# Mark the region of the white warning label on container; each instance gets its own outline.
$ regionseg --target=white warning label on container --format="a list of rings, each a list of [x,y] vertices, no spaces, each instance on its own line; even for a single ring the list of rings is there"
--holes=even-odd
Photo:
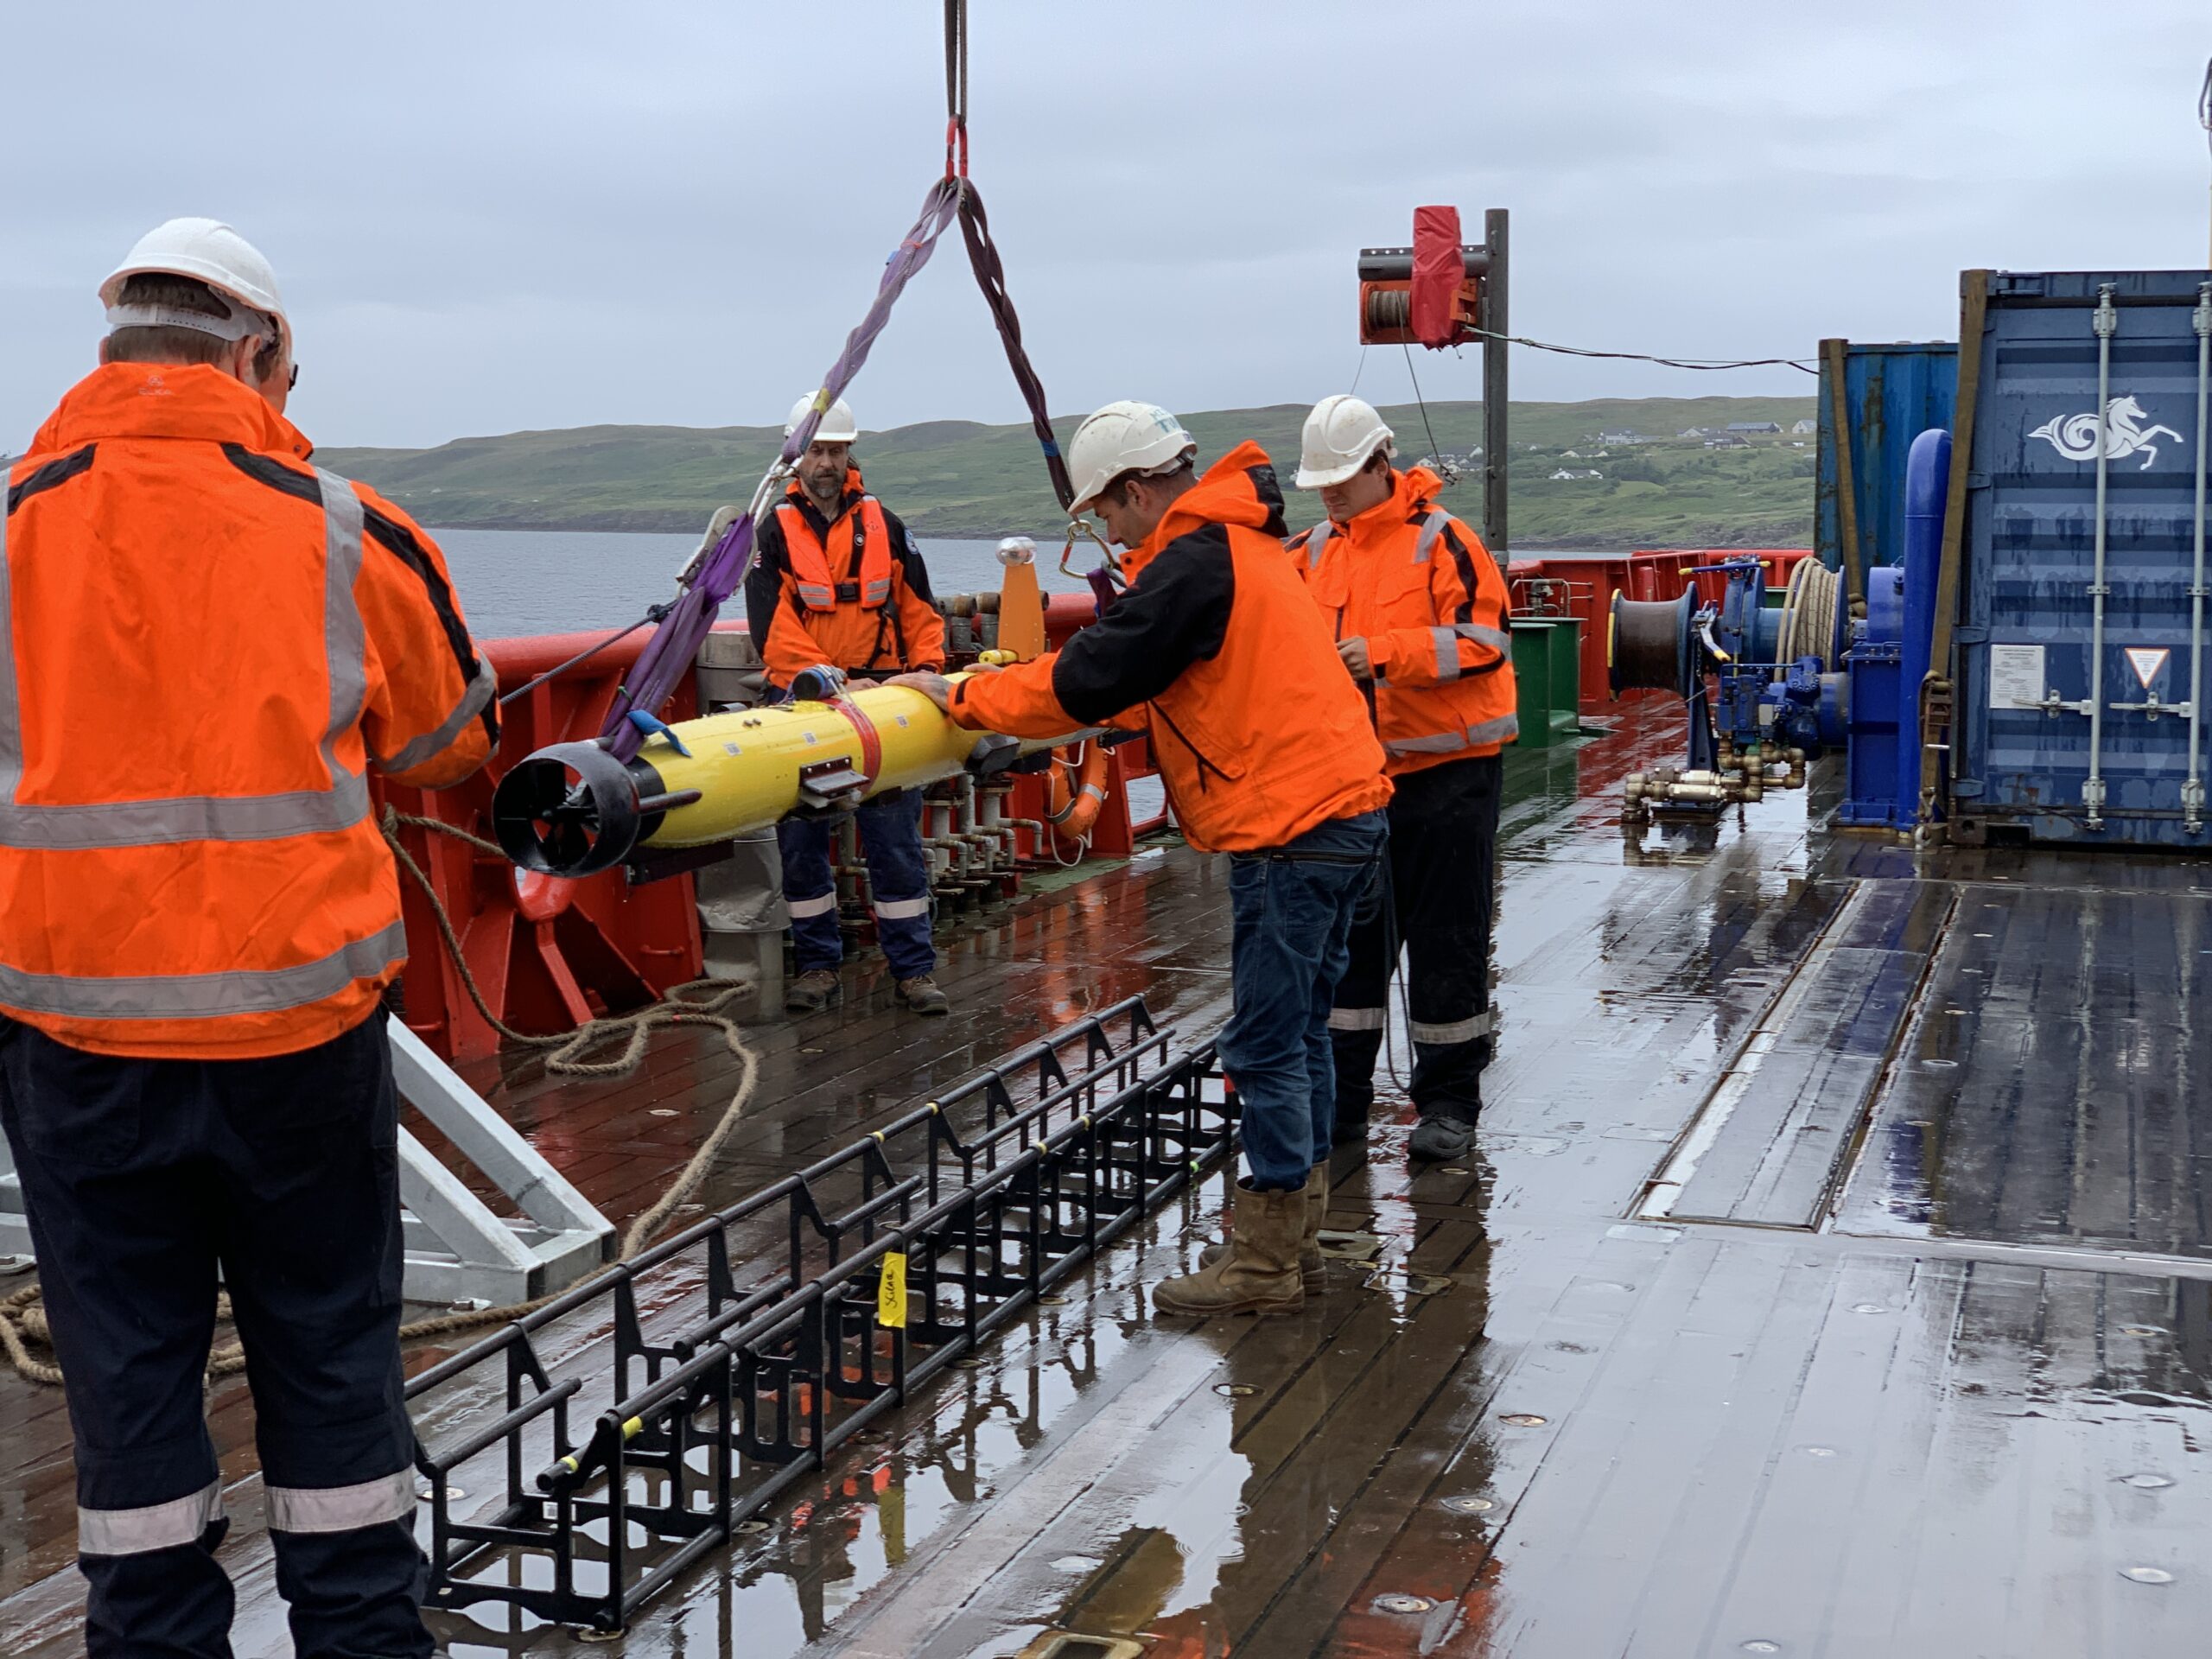
[[[1990,648],[1990,704],[1993,709],[2031,709],[2042,707],[2045,694],[2045,648],[2039,645],[1993,644]]]
[[[2165,668],[2171,654],[2170,648],[2129,647],[2123,652],[2144,690],[2150,690]]]

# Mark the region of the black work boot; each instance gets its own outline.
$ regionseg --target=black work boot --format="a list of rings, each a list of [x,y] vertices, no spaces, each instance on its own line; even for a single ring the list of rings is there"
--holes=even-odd
[[[1408,1157],[1414,1162],[1449,1162],[1468,1156],[1474,1146],[1475,1127],[1474,1114],[1480,1109],[1453,1100],[1423,1108],[1408,1144]]]
[[[817,969],[800,974],[789,982],[785,989],[785,1007],[789,1014],[807,1014],[820,1012],[839,1001],[842,995],[842,982],[834,969]]]
[[[896,982],[896,995],[908,1009],[920,1015],[937,1016],[949,1014],[950,1001],[946,994],[937,983],[932,975],[925,974]]]

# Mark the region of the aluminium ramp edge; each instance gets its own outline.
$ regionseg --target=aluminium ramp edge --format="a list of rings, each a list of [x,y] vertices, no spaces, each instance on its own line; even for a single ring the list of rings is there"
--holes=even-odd
[[[403,1125],[399,1134],[399,1176],[406,1249],[403,1293],[410,1301],[475,1301],[494,1306],[525,1300],[563,1288],[610,1257],[616,1242],[613,1226],[413,1033],[395,1020],[388,1026],[397,1091],[449,1141],[459,1158],[475,1166],[522,1212],[519,1219],[501,1217]],[[18,1177],[4,1140],[0,1140],[0,1268],[30,1266],[33,1253]]]

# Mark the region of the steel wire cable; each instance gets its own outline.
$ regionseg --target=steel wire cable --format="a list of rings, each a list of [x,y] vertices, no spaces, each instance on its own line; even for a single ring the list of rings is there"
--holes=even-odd
[[[1410,353],[1410,346],[1402,342],[1408,373],[1428,442],[1430,457],[1434,461],[1446,486],[1458,481],[1459,470],[1442,461],[1442,452],[1433,429]]]
[[[1488,339],[1556,353],[1589,359],[1645,362],[1669,367],[1702,372],[1723,371],[1764,366],[1788,366],[1818,377],[1817,359],[1799,359],[1780,357],[1732,359],[1692,359],[1570,346],[1507,334],[1470,326],[1465,332]]]

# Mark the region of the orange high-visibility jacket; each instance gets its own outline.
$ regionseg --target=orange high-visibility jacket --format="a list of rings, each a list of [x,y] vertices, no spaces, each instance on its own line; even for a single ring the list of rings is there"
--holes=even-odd
[[[427,788],[457,782],[487,760],[498,740],[494,673],[475,654],[437,548],[406,515],[372,492],[311,466],[308,442],[256,393],[209,365],[111,364],[69,391],[10,474],[0,540],[0,1011],[79,1048],[117,1055],[211,1059],[272,1056],[325,1042],[366,1018],[406,956],[394,862],[371,812],[366,768]]]
[[[1395,776],[1468,756],[1493,754],[1518,734],[1506,582],[1473,531],[1433,502],[1441,482],[1431,471],[1417,467],[1396,474],[1393,495],[1342,526],[1325,520],[1286,543],[1337,640],[1364,637],[1375,678],[1375,721]]]
[[[1152,753],[1185,837],[1200,850],[1251,851],[1281,846],[1322,823],[1385,806],[1392,792],[1362,696],[1341,664],[1317,612],[1281,550],[1281,496],[1266,453],[1247,442],[1217,461],[1123,560],[1130,584],[1095,624],[1078,631],[1063,650],[1001,671],[967,678],[954,687],[952,717],[963,727],[1042,738],[1096,724],[1148,732]]]
[[[782,687],[809,666],[827,665],[852,672],[887,674],[941,665],[944,655],[944,623],[930,595],[925,569],[905,528],[865,491],[858,468],[849,468],[838,518],[827,524],[796,480],[760,525],[754,569],[747,580],[748,614],[770,682]]]

